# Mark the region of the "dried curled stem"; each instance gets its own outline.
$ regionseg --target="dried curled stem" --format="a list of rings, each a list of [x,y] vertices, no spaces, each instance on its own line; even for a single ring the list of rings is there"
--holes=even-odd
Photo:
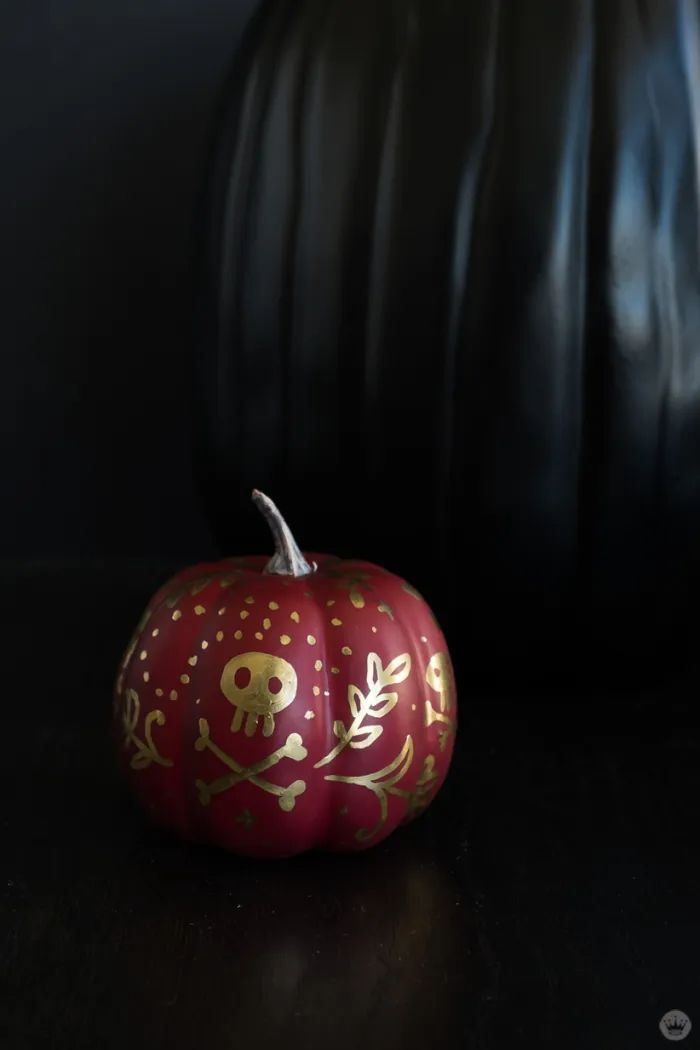
[[[275,553],[265,567],[264,573],[297,577],[309,575],[317,569],[314,562],[311,566],[305,559],[281,513],[270,498],[255,488],[252,493],[252,500],[265,518],[272,531],[275,543]]]

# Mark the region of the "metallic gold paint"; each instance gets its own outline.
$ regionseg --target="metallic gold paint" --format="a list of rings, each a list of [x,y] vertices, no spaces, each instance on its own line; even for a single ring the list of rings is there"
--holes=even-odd
[[[300,579],[263,574],[264,557],[193,566],[161,587],[150,603],[124,656],[115,688],[115,723],[123,772],[142,806],[157,822],[185,838],[215,844],[234,852],[258,856],[288,856],[314,847],[340,851],[368,848],[425,809],[444,781],[452,753],[457,712],[454,679],[445,640],[425,601],[403,580],[374,565],[309,554],[319,569]],[[143,684],[140,652],[147,650],[149,683]],[[172,699],[165,714],[157,705],[164,694]],[[259,624],[267,629],[263,642],[253,638]],[[330,602],[339,625],[331,625],[328,611]],[[250,630],[241,622],[251,610]],[[258,608],[272,621],[269,631]],[[218,645],[201,645],[216,636]],[[219,605],[225,589],[227,605]]]

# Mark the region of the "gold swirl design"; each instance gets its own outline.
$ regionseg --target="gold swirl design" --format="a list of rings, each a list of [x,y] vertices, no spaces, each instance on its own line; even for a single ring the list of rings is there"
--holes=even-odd
[[[413,790],[409,791],[397,786],[410,769],[414,755],[414,747],[412,737],[408,735],[401,750],[393,761],[382,769],[370,774],[359,776],[335,775],[326,775],[324,780],[349,784],[366,788],[374,793],[380,806],[379,818],[376,824],[369,828],[361,828],[356,831],[355,838],[361,842],[366,842],[377,834],[385,824],[388,816],[388,797],[392,796],[407,799],[407,806],[403,821],[410,821],[426,808],[436,787],[438,776],[433,755],[429,755],[424,759],[422,771]]]
[[[377,653],[369,653],[367,660],[367,693],[363,694],[357,685],[349,684],[347,698],[352,720],[348,726],[341,720],[335,720],[332,731],[339,741],[313,768],[320,768],[330,763],[348,746],[354,749],[365,749],[372,745],[384,731],[382,725],[364,725],[364,720],[369,717],[380,719],[389,713],[398,702],[398,692],[384,692],[388,687],[402,682],[410,675],[412,657],[407,653],[399,654],[384,668]]]
[[[125,737],[124,742],[125,747],[133,746],[137,749],[130,761],[131,768],[135,770],[142,770],[147,768],[153,763],[166,767],[173,767],[173,761],[162,756],[159,752],[152,738],[152,729],[154,723],[159,726],[164,726],[166,719],[164,713],[158,709],[150,711],[145,717],[143,730],[144,740],[140,739],[135,732],[140,716],[140,700],[136,691],[130,688],[124,693],[124,706],[122,714],[122,723]]]
[[[355,785],[371,791],[379,802],[379,818],[376,824],[370,828],[360,828],[354,835],[359,842],[365,842],[374,837],[385,824],[388,816],[388,797],[393,796],[409,799],[412,816],[417,810],[418,784],[412,793],[396,787],[410,769],[414,755],[414,746],[412,736],[408,735],[401,750],[390,764],[373,773],[358,776],[326,774],[324,780]]]
[[[427,807],[435,790],[438,773],[435,767],[435,757],[430,753],[424,760],[422,771],[413,791],[407,793],[407,808],[404,820],[409,821],[415,817]]]

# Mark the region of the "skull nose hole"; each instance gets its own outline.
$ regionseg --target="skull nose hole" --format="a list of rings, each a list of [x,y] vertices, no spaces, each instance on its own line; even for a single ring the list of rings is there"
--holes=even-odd
[[[274,695],[279,694],[282,688],[282,682],[277,676],[273,676],[269,679],[268,686],[269,692]]]
[[[236,669],[234,676],[234,683],[238,689],[244,689],[249,686],[251,679],[251,673],[248,667],[243,666]]]

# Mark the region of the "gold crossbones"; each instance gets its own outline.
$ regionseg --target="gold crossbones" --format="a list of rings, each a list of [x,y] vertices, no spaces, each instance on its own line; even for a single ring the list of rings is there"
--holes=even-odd
[[[307,789],[304,780],[296,780],[287,787],[277,785],[261,777],[261,773],[265,772],[285,757],[299,762],[306,758],[308,753],[299,734],[294,732],[288,736],[285,744],[260,761],[248,767],[241,766],[238,762],[220,748],[211,740],[209,722],[204,719],[199,719],[199,736],[195,743],[195,749],[200,752],[208,749],[226,766],[233,772],[207,784],[200,780],[195,781],[201,804],[207,806],[210,802],[212,797],[244,781],[249,781],[257,787],[278,797],[278,805],[287,813],[295,808],[295,799]]]
[[[436,721],[444,724],[446,728],[438,734],[439,744],[441,751],[445,750],[450,736],[454,731],[454,723],[447,713],[452,708],[453,691],[451,670],[447,654],[443,652],[438,652],[431,657],[426,672],[426,683],[440,696],[439,709],[434,708],[430,700],[425,700],[425,711],[424,724],[426,728]]]

